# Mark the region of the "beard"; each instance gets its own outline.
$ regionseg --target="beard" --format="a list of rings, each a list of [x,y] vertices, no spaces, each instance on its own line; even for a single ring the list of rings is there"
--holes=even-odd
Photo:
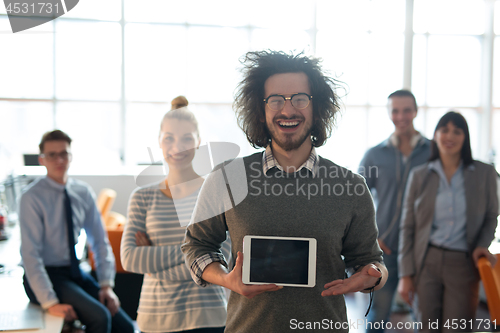
[[[271,136],[272,141],[285,151],[290,151],[298,149],[311,135],[312,129],[312,124],[304,128],[303,134],[295,133],[279,133],[273,126],[269,126],[266,121],[266,126]],[[274,125],[276,120],[281,119],[285,119],[289,120],[298,119],[302,121],[306,119],[297,117],[289,118],[284,118],[282,117],[280,118],[273,119],[273,125]],[[294,141],[293,137],[299,135]],[[306,126],[309,124],[304,124]]]

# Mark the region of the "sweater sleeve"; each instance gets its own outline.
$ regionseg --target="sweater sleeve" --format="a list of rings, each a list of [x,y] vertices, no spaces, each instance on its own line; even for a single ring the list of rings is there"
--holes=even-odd
[[[128,220],[123,233],[121,245],[121,258],[122,264],[125,270],[137,273],[158,273],[178,266],[184,262],[184,256],[178,244],[165,246],[137,246],[135,240],[135,234],[139,231],[146,233],[146,228],[147,204],[150,193],[143,189],[133,193],[129,202],[128,215]]]
[[[343,237],[343,246],[342,253],[346,267],[349,268],[360,265],[362,266],[374,262],[382,262],[382,251],[377,243],[378,231],[375,221],[375,211],[373,201],[369,189],[361,176],[354,177],[354,185],[353,187],[357,189],[353,196],[352,216],[351,221]],[[358,190],[362,184],[363,191]]]
[[[156,273],[151,273],[151,277],[155,279],[163,280],[171,282],[189,281],[193,280],[191,276],[190,271],[184,261],[178,265],[177,265]],[[225,258],[232,258],[231,257],[231,242],[229,237],[222,245],[221,250]],[[230,259],[226,260],[230,263]]]
[[[209,174],[202,187],[189,225],[187,228],[184,243],[181,248],[185,255],[186,263],[190,269],[193,280],[202,287],[209,284],[201,278],[204,270],[211,262],[219,262],[226,267],[228,267],[227,258],[221,250],[227,238],[227,227],[224,212],[232,208],[223,174],[217,167],[213,172]]]
[[[190,272],[184,262],[182,262],[175,266],[170,267],[167,269],[154,273],[150,273],[151,277],[155,279],[162,280],[170,282],[174,282],[191,281],[191,277]]]

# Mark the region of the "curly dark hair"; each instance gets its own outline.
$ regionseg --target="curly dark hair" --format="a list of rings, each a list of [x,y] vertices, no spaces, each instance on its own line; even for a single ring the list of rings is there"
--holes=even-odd
[[[267,79],[272,75],[284,73],[297,73],[302,72],[307,75],[312,96],[313,116],[313,123],[311,131],[312,144],[316,147],[322,146],[330,136],[335,122],[336,113],[340,110],[340,99],[334,90],[340,85],[338,81],[323,74],[320,65],[320,59],[307,57],[302,52],[296,55],[276,51],[266,50],[267,51],[248,52],[241,61],[244,67],[242,71],[245,78],[239,83],[233,107],[235,111],[239,127],[244,131],[250,144],[255,148],[266,147],[270,144],[271,136],[264,122],[265,116],[264,87]]]

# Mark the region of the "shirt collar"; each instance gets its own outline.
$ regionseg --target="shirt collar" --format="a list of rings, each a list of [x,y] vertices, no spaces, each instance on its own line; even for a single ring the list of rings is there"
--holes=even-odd
[[[442,165],[440,160],[439,158],[429,162],[428,164],[428,168],[429,170],[433,170],[439,173],[443,171]]]
[[[265,175],[267,172],[274,167],[278,168],[279,170],[284,171],[283,167],[279,164],[277,160],[274,156],[270,145],[269,144],[263,154],[262,165],[263,163],[263,171]],[[311,172],[313,177],[316,175],[319,164],[319,156],[316,151],[314,146],[312,147],[311,152],[308,159],[298,168],[296,172],[302,170],[300,169],[305,168]]]
[[[66,184],[61,184],[59,183],[47,176],[44,177],[44,178],[48,185],[53,188],[57,190],[63,191],[65,188],[69,187],[71,179],[68,178],[68,182],[67,180]]]
[[[428,169],[433,170],[437,172],[442,172],[444,175],[444,172],[441,161],[438,157],[437,159],[434,160],[429,162],[428,165]],[[474,164],[471,164],[465,168],[464,169],[463,160],[462,161],[461,159],[460,164],[458,169],[467,170],[474,170],[475,168]]]
[[[392,133],[391,135],[386,142],[387,146],[389,146],[391,145],[397,148],[399,144],[399,139],[395,133]],[[413,150],[422,139],[422,135],[418,132],[416,132],[412,137],[410,141],[410,144]]]

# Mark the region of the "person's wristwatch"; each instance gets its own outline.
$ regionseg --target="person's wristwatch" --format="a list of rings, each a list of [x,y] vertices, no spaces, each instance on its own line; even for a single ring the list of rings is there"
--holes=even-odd
[[[364,290],[368,291],[374,288],[380,284],[382,277],[382,275],[381,275],[373,287],[364,289]],[[363,267],[367,265],[355,265],[353,268],[353,269],[355,273]],[[381,273],[382,273],[380,269],[376,265],[375,268],[376,269]]]
[[[375,266],[375,270],[376,268],[381,274],[381,275],[373,286],[369,288],[364,289],[364,290],[369,291],[373,289],[380,284],[382,277],[382,273],[380,269],[380,268]]]

